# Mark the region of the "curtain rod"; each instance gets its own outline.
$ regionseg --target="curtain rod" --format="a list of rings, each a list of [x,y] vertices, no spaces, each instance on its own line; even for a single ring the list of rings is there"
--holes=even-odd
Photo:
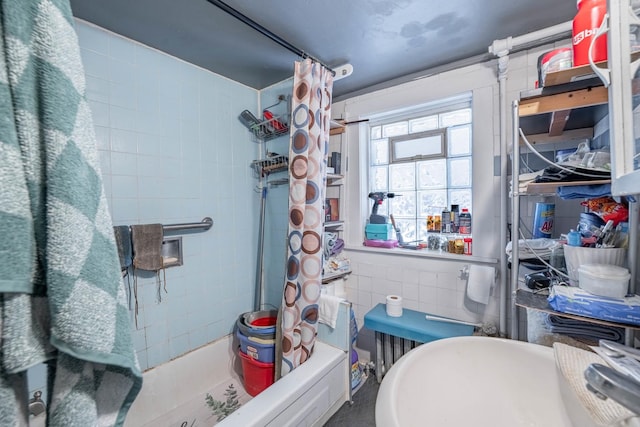
[[[292,45],[292,44],[278,36],[240,12],[220,0],[206,0],[210,3],[224,11],[252,28],[288,50],[304,59],[308,58],[318,63],[327,69],[335,76],[336,72],[330,67],[321,61],[298,48]]]

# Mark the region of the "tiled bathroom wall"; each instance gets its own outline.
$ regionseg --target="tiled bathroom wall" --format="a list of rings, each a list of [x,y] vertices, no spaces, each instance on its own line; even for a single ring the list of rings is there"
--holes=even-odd
[[[207,216],[214,218],[214,226],[207,232],[183,232],[184,265],[166,269],[166,292],[153,273],[141,273],[137,279],[139,311],[136,328],[132,312],[134,344],[142,369],[153,367],[230,333],[239,314],[251,310],[255,276],[259,200],[250,166],[258,154],[258,145],[251,141],[249,132],[236,118],[244,108],[257,113],[259,100],[258,91],[107,31],[81,21],[76,21],[87,83],[87,92],[93,115],[105,187],[114,225],[153,223],[169,224],[200,221]],[[124,285],[134,287],[132,276]]]

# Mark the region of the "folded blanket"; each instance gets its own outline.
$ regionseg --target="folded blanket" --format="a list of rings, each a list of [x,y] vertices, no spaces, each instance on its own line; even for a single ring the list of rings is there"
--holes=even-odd
[[[617,342],[624,343],[625,333],[624,328],[596,324],[548,314],[545,321],[551,332],[563,334],[577,338],[588,339],[596,342],[600,339],[605,339]]]
[[[0,107],[0,236],[0,421],[7,425],[23,425],[27,406],[26,369],[48,360],[52,367],[47,422],[49,426],[90,425],[121,425],[131,404],[141,387],[142,379],[132,345],[131,328],[112,225],[103,188],[90,109],[85,97],[85,81],[69,0],[0,0],[0,48]]]
[[[611,193],[611,184],[597,184],[595,185],[562,186],[557,188],[557,195],[563,199],[577,199],[592,198],[610,195]]]

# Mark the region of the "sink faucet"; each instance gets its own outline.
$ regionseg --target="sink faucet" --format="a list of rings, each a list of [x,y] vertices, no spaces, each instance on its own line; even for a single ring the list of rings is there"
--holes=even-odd
[[[611,368],[597,363],[595,363],[588,366],[584,373],[587,383],[587,388],[598,397],[604,400],[610,398],[640,416],[640,382],[627,375],[622,374]]]

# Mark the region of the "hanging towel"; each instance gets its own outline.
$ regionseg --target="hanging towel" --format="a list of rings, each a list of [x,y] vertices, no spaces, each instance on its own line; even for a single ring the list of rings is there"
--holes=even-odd
[[[163,230],[162,224],[144,224],[140,225],[131,225],[131,236],[133,248],[133,264],[136,269],[153,271],[157,271],[163,268],[162,252]]]
[[[132,345],[131,328],[112,225],[102,182],[90,108],[85,98],[85,80],[69,0],[0,0],[0,236],[0,418],[5,425],[24,425],[27,412],[26,369],[48,360],[51,367],[47,424],[52,427],[75,425],[122,425],[131,404],[141,388],[142,378]]]
[[[130,227],[125,225],[121,226],[114,226],[114,233],[119,257],[120,265],[121,270],[125,270],[129,268],[132,264],[132,248]]]
[[[339,310],[339,305],[343,300],[343,298],[338,297],[331,295],[325,294],[321,294],[319,300],[319,317],[318,322],[329,325],[331,328],[335,328],[338,314]]]

